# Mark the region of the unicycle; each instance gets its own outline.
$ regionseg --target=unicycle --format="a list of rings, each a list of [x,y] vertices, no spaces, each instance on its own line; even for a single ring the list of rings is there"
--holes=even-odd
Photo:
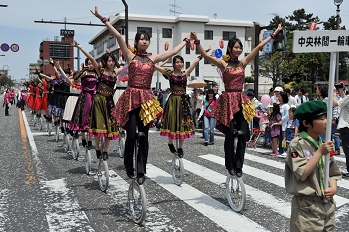
[[[32,124],[33,127],[35,127],[37,123],[37,118],[36,114],[34,114]]]
[[[66,125],[65,123],[65,127],[63,139],[63,145],[64,151],[65,153],[69,153],[70,149],[69,141],[70,142],[69,134],[68,134]]]
[[[37,123],[37,129],[40,131],[42,128],[42,124],[43,122],[41,116],[37,117],[36,121],[37,119],[36,125]]]
[[[55,127],[55,141],[58,142],[59,140],[59,136],[60,132],[59,129],[59,125],[57,122],[57,125]]]
[[[241,177],[240,178],[235,175],[231,175],[229,172],[226,179],[225,187],[226,185],[226,196],[229,204],[232,209],[237,212],[241,212],[244,209],[246,201],[246,192],[245,187],[243,181]],[[238,132],[240,131],[238,131],[234,133],[235,138],[236,137],[234,141],[235,145],[234,147],[236,148],[237,142],[239,136],[243,136],[245,135]]]
[[[46,120],[46,133],[47,131],[49,138],[51,136],[51,132],[52,128],[51,122],[48,121],[50,120]]]
[[[103,160],[102,155],[99,160],[98,169],[97,173],[99,186],[101,190],[101,191],[106,192],[107,188],[108,190],[109,182],[109,172],[107,160]]]
[[[184,177],[184,167],[183,163],[182,158],[181,159],[178,155],[177,149],[178,151],[178,145],[179,141],[180,140],[176,139],[176,151],[173,156],[172,163],[172,176],[175,184],[179,186],[182,184]]]
[[[120,158],[123,158],[124,154],[125,143],[126,137],[126,131],[124,130],[120,127],[119,128],[120,138],[118,140],[118,145],[116,151]]]
[[[135,174],[130,183],[128,193],[128,207],[130,215],[132,219],[136,224],[140,224],[144,221],[146,217],[147,207],[147,203],[146,194],[143,185],[138,184],[137,179],[137,157],[139,145],[139,140],[141,137],[145,137],[145,136],[144,132],[138,132],[134,150],[134,166]]]
[[[85,165],[86,173],[88,176],[91,172],[91,153],[89,147],[88,149],[88,145],[86,145],[85,148]],[[87,142],[89,140],[89,136],[87,132],[86,139]]]
[[[77,131],[76,134],[73,135],[71,149],[71,154],[73,158],[73,159],[78,160],[80,153],[79,144]]]

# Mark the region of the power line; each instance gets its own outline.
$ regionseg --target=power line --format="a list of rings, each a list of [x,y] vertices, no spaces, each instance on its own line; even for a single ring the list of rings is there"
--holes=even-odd
[[[170,9],[170,13],[173,13],[175,17],[176,14],[183,14],[180,12],[176,11],[176,8],[182,8],[177,5],[176,4],[176,0],[174,0],[174,4],[168,4],[173,7],[173,11],[172,9]]]

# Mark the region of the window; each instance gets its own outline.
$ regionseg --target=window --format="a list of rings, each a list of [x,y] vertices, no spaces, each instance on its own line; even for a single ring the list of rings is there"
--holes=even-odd
[[[199,77],[199,63],[198,63],[195,68],[195,76],[198,77]]]
[[[204,58],[204,64],[211,64],[208,60]]]
[[[137,32],[140,31],[144,31],[148,33],[151,38],[152,36],[152,28],[150,27],[137,27]]]
[[[107,42],[107,48],[109,48],[115,45],[116,43],[116,39],[117,38],[114,37],[110,38]]]
[[[172,38],[172,28],[162,28],[162,38]]]
[[[236,35],[236,32],[232,31],[223,31],[223,40],[227,41],[233,37],[237,36]]]
[[[65,60],[69,60],[71,55],[70,54],[70,48],[71,46],[67,44],[55,44],[51,43],[50,45],[49,43],[49,51],[50,57],[54,58],[52,59]]]
[[[190,42],[186,44],[186,54],[190,54]]]
[[[188,69],[190,66],[190,62],[186,62],[185,69]]]
[[[196,46],[196,53],[194,54],[200,54],[199,50],[198,50]]]
[[[204,33],[204,39],[207,40],[213,40],[213,31],[211,30],[205,30]]]

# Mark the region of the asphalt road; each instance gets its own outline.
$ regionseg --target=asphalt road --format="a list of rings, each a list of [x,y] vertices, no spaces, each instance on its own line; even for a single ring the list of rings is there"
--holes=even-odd
[[[203,146],[203,140],[200,133],[185,141],[184,167],[188,170],[183,184],[179,187],[172,182],[170,161],[172,156],[167,147],[167,138],[159,136],[158,132],[151,128],[149,139],[150,143],[147,177],[144,187],[147,195],[148,205],[147,217],[142,226],[134,224],[129,215],[127,204],[127,192],[130,181],[126,175],[122,160],[113,150],[118,146],[116,141],[111,142],[109,163],[110,177],[110,186],[106,193],[100,191],[96,175],[86,175],[84,159],[77,161],[64,151],[61,139],[57,144],[53,136],[48,137],[44,131],[39,131],[30,125],[33,117],[28,110],[22,113],[13,106],[10,110],[11,116],[4,117],[4,109],[0,109],[0,160],[0,169],[2,173],[0,195],[0,231],[279,231],[288,231],[290,214],[291,196],[285,192],[283,175],[284,159],[269,156],[270,151],[259,148],[246,150],[243,180],[247,191],[247,200],[245,208],[241,213],[234,212],[229,206],[226,199],[224,184],[227,172],[224,167],[223,137],[215,136],[215,145]],[[337,231],[349,231],[349,180],[342,180],[338,183],[337,210]],[[345,167],[344,154],[336,157],[342,171]],[[97,162],[92,162],[93,171],[97,169]],[[95,151],[92,149],[92,155],[95,161]],[[80,148],[81,154],[84,154],[84,149]]]

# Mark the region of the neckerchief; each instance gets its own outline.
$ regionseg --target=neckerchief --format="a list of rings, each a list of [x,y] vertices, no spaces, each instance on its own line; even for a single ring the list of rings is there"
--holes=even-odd
[[[319,176],[320,180],[319,179],[321,191],[324,197],[324,172],[325,160],[324,156],[321,156],[317,165],[317,167],[319,172]],[[299,133],[299,136],[303,138],[304,139],[308,140],[310,142],[318,149],[322,143],[322,140],[320,136],[319,137],[319,142],[315,141],[309,134],[304,131],[303,131]]]

